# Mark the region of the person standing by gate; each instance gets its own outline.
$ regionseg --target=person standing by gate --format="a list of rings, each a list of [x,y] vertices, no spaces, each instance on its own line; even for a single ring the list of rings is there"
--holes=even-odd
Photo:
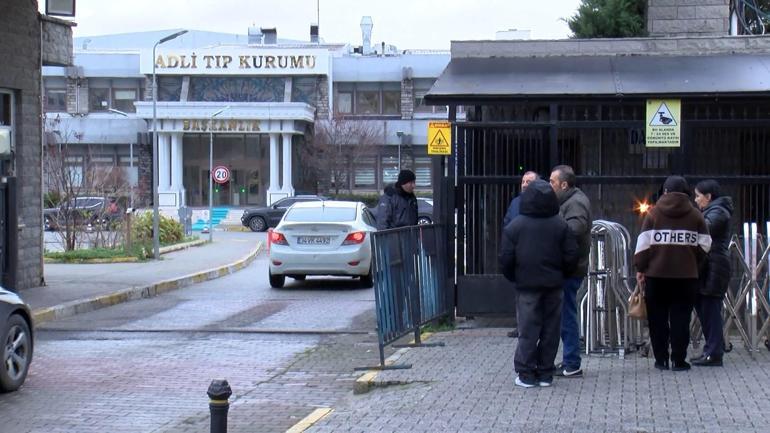
[[[377,229],[382,230],[408,226],[417,225],[418,215],[418,206],[416,197],[414,193],[416,186],[416,176],[414,172],[405,169],[400,171],[395,185],[390,185],[386,186],[385,190],[379,201],[376,212]]]
[[[723,366],[724,345],[722,311],[722,302],[727,290],[731,274],[729,254],[729,245],[731,237],[730,222],[733,211],[733,203],[730,197],[721,195],[720,187],[717,181],[709,179],[699,182],[695,189],[695,201],[702,212],[712,240],[711,247],[707,259],[700,275],[700,285],[695,307],[705,339],[702,357],[692,360],[692,364],[698,366]]]
[[[688,195],[689,187],[685,179],[679,176],[670,176],[665,181],[662,196],[644,218],[634,254],[634,263],[637,270],[637,284],[644,285],[644,289],[652,347],[655,358],[655,369],[669,370],[669,340],[671,351],[671,370],[676,371],[690,370],[690,364],[686,362],[690,320],[698,287],[699,265],[705,259],[711,245],[711,240],[705,220],[701,214],[692,204]]]
[[[554,191],[545,181],[535,180],[521,195],[520,215],[505,227],[501,241],[500,264],[505,278],[515,283],[518,291],[517,304],[519,335],[514,361],[516,376],[515,385],[528,388],[538,385],[545,387],[551,385],[554,371],[554,363],[559,344],[559,334],[563,292],[562,287],[566,275],[573,271],[578,258],[576,241],[567,224],[559,215],[558,200]]]
[[[526,171],[523,175],[521,181],[520,194],[513,198],[510,203],[506,213],[504,217],[502,229],[504,230],[507,225],[520,213],[520,209],[521,193],[523,193],[529,185],[532,182],[539,179],[539,175],[532,171]],[[515,329],[507,333],[508,337],[514,338],[518,338],[518,330]],[[513,286],[514,302],[516,302],[516,290]]]
[[[558,365],[556,375],[566,377],[582,377],[583,373],[581,366],[579,330],[577,311],[577,293],[587,272],[590,249],[592,220],[590,210],[590,202],[586,195],[576,186],[576,178],[573,168],[567,165],[560,165],[553,168],[549,179],[551,186],[555,191],[560,203],[560,213],[575,236],[577,242],[579,259],[575,271],[568,275],[563,284],[564,294],[564,299],[562,311],[561,338],[563,346],[563,354],[562,363]]]

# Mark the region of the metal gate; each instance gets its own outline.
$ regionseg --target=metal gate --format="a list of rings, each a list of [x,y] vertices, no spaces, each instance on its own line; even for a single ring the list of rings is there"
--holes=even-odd
[[[0,180],[0,273],[2,286],[7,289],[12,291],[16,289],[17,277],[18,255],[18,232],[16,198],[16,177],[2,177]]]

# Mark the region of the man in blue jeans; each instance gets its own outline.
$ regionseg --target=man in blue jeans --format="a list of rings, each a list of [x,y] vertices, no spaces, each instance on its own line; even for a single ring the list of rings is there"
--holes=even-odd
[[[561,336],[563,351],[562,363],[557,366],[556,375],[571,378],[583,376],[580,354],[580,335],[577,311],[577,293],[587,272],[591,239],[590,234],[592,223],[589,198],[575,185],[576,177],[572,167],[565,165],[558,165],[552,170],[549,180],[552,187],[556,193],[560,204],[560,214],[566,221],[577,241],[579,258],[576,270],[572,273],[565,276],[562,309]]]

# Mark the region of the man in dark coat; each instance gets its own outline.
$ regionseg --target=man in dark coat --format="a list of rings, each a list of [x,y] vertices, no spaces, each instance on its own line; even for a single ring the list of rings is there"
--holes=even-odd
[[[578,316],[577,315],[577,293],[587,272],[591,241],[591,233],[592,222],[589,199],[580,189],[575,186],[576,178],[573,168],[565,165],[555,166],[552,171],[549,180],[558,197],[560,205],[560,215],[564,218],[577,241],[579,258],[577,267],[564,282],[564,299],[562,312],[561,338],[563,345],[563,357],[556,374],[565,377],[582,377],[583,373],[581,365]]]
[[[705,340],[702,357],[692,360],[692,364],[698,366],[722,366],[724,349],[722,310],[722,303],[727,290],[731,274],[729,254],[729,246],[731,237],[730,220],[734,209],[732,199],[728,196],[722,196],[719,184],[713,179],[698,182],[695,191],[695,202],[702,211],[712,242],[708,257],[699,274],[700,285],[698,295],[696,299],[695,308],[701,324]]]
[[[577,260],[577,248],[575,239],[565,221],[559,215],[559,205],[554,191],[545,181],[535,180],[521,195],[520,214],[504,230],[501,243],[500,264],[506,278],[515,283],[518,291],[517,305],[519,336],[514,362],[517,377],[514,384],[527,388],[537,386],[550,386],[552,382],[555,356],[558,352],[563,281],[566,275],[573,271]]]
[[[386,186],[385,190],[379,201],[376,212],[377,228],[380,230],[417,225],[418,215],[418,206],[416,197],[414,193],[416,186],[416,178],[415,173],[410,170],[401,170],[398,175],[397,182],[393,185]]]

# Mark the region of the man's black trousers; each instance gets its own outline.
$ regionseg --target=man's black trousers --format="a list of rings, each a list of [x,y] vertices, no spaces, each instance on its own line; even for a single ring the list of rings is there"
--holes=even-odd
[[[553,376],[555,358],[557,353],[560,340],[561,315],[563,291],[561,287],[555,288],[518,288],[517,309],[518,316],[517,321],[519,336],[514,361],[515,371],[524,379],[531,381],[541,379],[549,379]]]

